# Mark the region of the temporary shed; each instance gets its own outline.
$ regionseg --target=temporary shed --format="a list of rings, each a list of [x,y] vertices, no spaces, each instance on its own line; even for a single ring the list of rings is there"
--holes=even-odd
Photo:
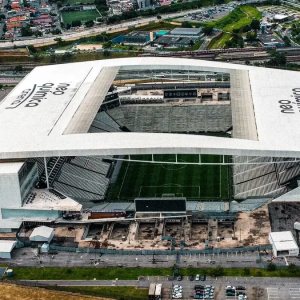
[[[0,240],[0,258],[6,258],[11,259],[11,252],[12,250],[15,246],[17,242],[16,241],[4,240]]]
[[[48,253],[49,251],[49,244],[45,243],[41,246],[40,252],[41,250],[41,253]]]
[[[44,226],[40,226],[40,227],[35,228],[29,238],[31,240],[29,241],[39,242],[43,242],[50,243],[54,235],[54,229],[49,227]]]
[[[299,249],[296,243],[291,231],[283,231],[281,232],[271,232],[269,235],[269,240],[272,246],[274,256],[276,257],[281,256],[298,256],[299,252]]]

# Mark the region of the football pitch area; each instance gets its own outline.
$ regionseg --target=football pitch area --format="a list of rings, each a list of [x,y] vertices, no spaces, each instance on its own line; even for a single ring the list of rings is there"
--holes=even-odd
[[[203,165],[181,164],[138,162],[133,162],[123,161],[116,181],[110,185],[108,196],[108,201],[123,201],[132,200],[138,197],[185,197],[190,200],[225,200],[230,199],[229,166],[223,165]],[[222,161],[222,157],[217,155],[201,155],[201,162],[212,163],[218,163]],[[199,155],[178,155],[177,162],[199,162]],[[155,155],[153,160],[164,162],[175,162],[175,155]],[[134,160],[152,160],[150,155],[130,156]]]
[[[79,11],[69,12],[62,12],[62,17],[65,24],[70,24],[73,22],[71,21],[79,20],[82,22],[91,21],[89,20],[94,20],[98,17],[101,17],[96,9],[92,9],[92,10]]]

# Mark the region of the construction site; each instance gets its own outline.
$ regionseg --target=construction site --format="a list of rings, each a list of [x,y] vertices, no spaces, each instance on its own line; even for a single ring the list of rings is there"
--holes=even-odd
[[[268,235],[271,230],[271,225],[268,206],[274,207],[267,198],[260,202],[243,201],[243,213],[240,208],[242,204],[234,201],[225,206],[226,212],[219,209],[224,207],[221,202],[192,202],[193,206],[201,205],[204,210],[200,211],[169,212],[161,213],[134,212],[134,217],[107,218],[94,220],[87,224],[85,220],[69,220],[62,224],[48,225],[54,229],[52,244],[60,246],[87,248],[97,248],[115,250],[182,250],[186,249],[195,250],[200,250],[218,248],[245,247],[269,244]],[[25,223],[17,234],[19,239],[27,242],[36,225]],[[14,238],[15,233],[2,233],[0,237]],[[119,203],[102,204],[102,207],[117,205]],[[188,201],[184,203],[188,208],[192,204]],[[136,204],[138,209],[141,204]]]

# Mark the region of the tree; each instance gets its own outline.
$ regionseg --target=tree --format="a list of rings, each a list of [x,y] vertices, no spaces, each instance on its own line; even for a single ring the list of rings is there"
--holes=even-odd
[[[191,39],[189,43],[190,47],[194,46],[194,41],[192,40]]]
[[[41,31],[37,30],[39,31],[35,31],[34,34],[36,37],[41,37],[43,35]]]
[[[251,29],[250,25],[245,25],[242,30],[243,32],[247,32],[251,30]]]
[[[21,35],[24,36],[32,36],[32,32],[33,33],[31,29],[29,28],[31,27],[22,27],[21,30]]]
[[[82,22],[79,20],[76,20],[72,21],[72,25],[71,23],[72,27],[78,27],[82,25]]]
[[[163,18],[159,15],[157,15],[157,19],[161,20],[159,19]]]
[[[85,22],[85,26],[88,28],[93,27],[94,23],[94,21],[92,20],[88,20],[90,21]]]
[[[4,14],[0,14],[0,19],[6,19],[5,15]]]
[[[109,42],[105,42],[103,45],[103,48],[106,49],[111,47],[112,43],[111,41],[107,41]]]
[[[66,28],[67,30],[71,28],[71,24],[67,23],[66,26]]]
[[[62,2],[61,1],[57,1],[57,3],[56,3],[58,8],[61,8],[62,6]]]
[[[250,65],[250,61],[248,60],[246,60],[245,63],[246,65]]]
[[[259,30],[260,28],[260,21],[255,19],[254,18],[251,22],[250,27],[254,30]]]
[[[15,72],[19,72],[23,71],[23,67],[20,65],[18,65],[14,68]]]
[[[291,47],[291,43],[290,39],[286,36],[284,36],[283,38],[283,42],[284,41],[286,46],[289,47]]]
[[[104,57],[109,57],[110,56],[110,52],[107,50],[106,49],[103,53]]]
[[[256,40],[257,36],[256,32],[247,32],[246,37],[247,40],[252,41]]]
[[[267,66],[285,66],[287,61],[286,59],[286,55],[282,52],[272,51],[269,53],[271,54],[271,58],[269,62],[266,63]]]
[[[57,28],[53,30],[52,33],[52,34],[57,35],[57,34],[61,34],[61,30]]]
[[[208,35],[212,32],[213,28],[213,26],[207,26],[203,28],[203,33],[207,35]]]
[[[184,28],[192,28],[192,26],[189,22],[185,21],[181,23],[181,27]]]
[[[31,54],[32,53],[36,53],[37,52],[34,46],[32,45],[31,45],[27,46],[27,47]]]

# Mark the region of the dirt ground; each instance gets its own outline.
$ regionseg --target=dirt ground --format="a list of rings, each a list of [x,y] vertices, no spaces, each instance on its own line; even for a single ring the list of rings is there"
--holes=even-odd
[[[82,44],[74,46],[74,50],[98,50],[102,49],[102,45],[92,44],[83,44],[81,45]]]
[[[55,234],[53,234],[57,237],[74,237],[75,241],[78,242],[80,241],[84,231],[84,226],[80,227],[73,226],[67,227],[68,226],[62,227],[61,226],[55,228]]]
[[[151,240],[152,240],[154,236],[155,224],[156,223],[140,223],[139,226],[138,235],[138,239]]]
[[[108,298],[92,297],[90,296],[78,295],[70,293],[54,291],[50,291],[45,289],[40,288],[28,287],[23,287],[9,284],[1,283],[0,285],[1,293],[1,297],[0,295],[1,300],[15,300],[19,299],[26,300],[66,300],[64,299],[73,300],[80,300],[84,299],[95,300],[109,300]],[[114,299],[109,299],[112,300]]]
[[[268,203],[260,208],[254,211],[250,212],[241,212],[237,214],[238,220],[235,222],[234,233],[236,240],[234,240],[231,238],[226,238],[220,242],[213,242],[212,244],[217,248],[222,248],[242,246],[252,246],[256,245],[269,244],[268,237],[269,232],[271,232],[271,226],[269,218]]]

